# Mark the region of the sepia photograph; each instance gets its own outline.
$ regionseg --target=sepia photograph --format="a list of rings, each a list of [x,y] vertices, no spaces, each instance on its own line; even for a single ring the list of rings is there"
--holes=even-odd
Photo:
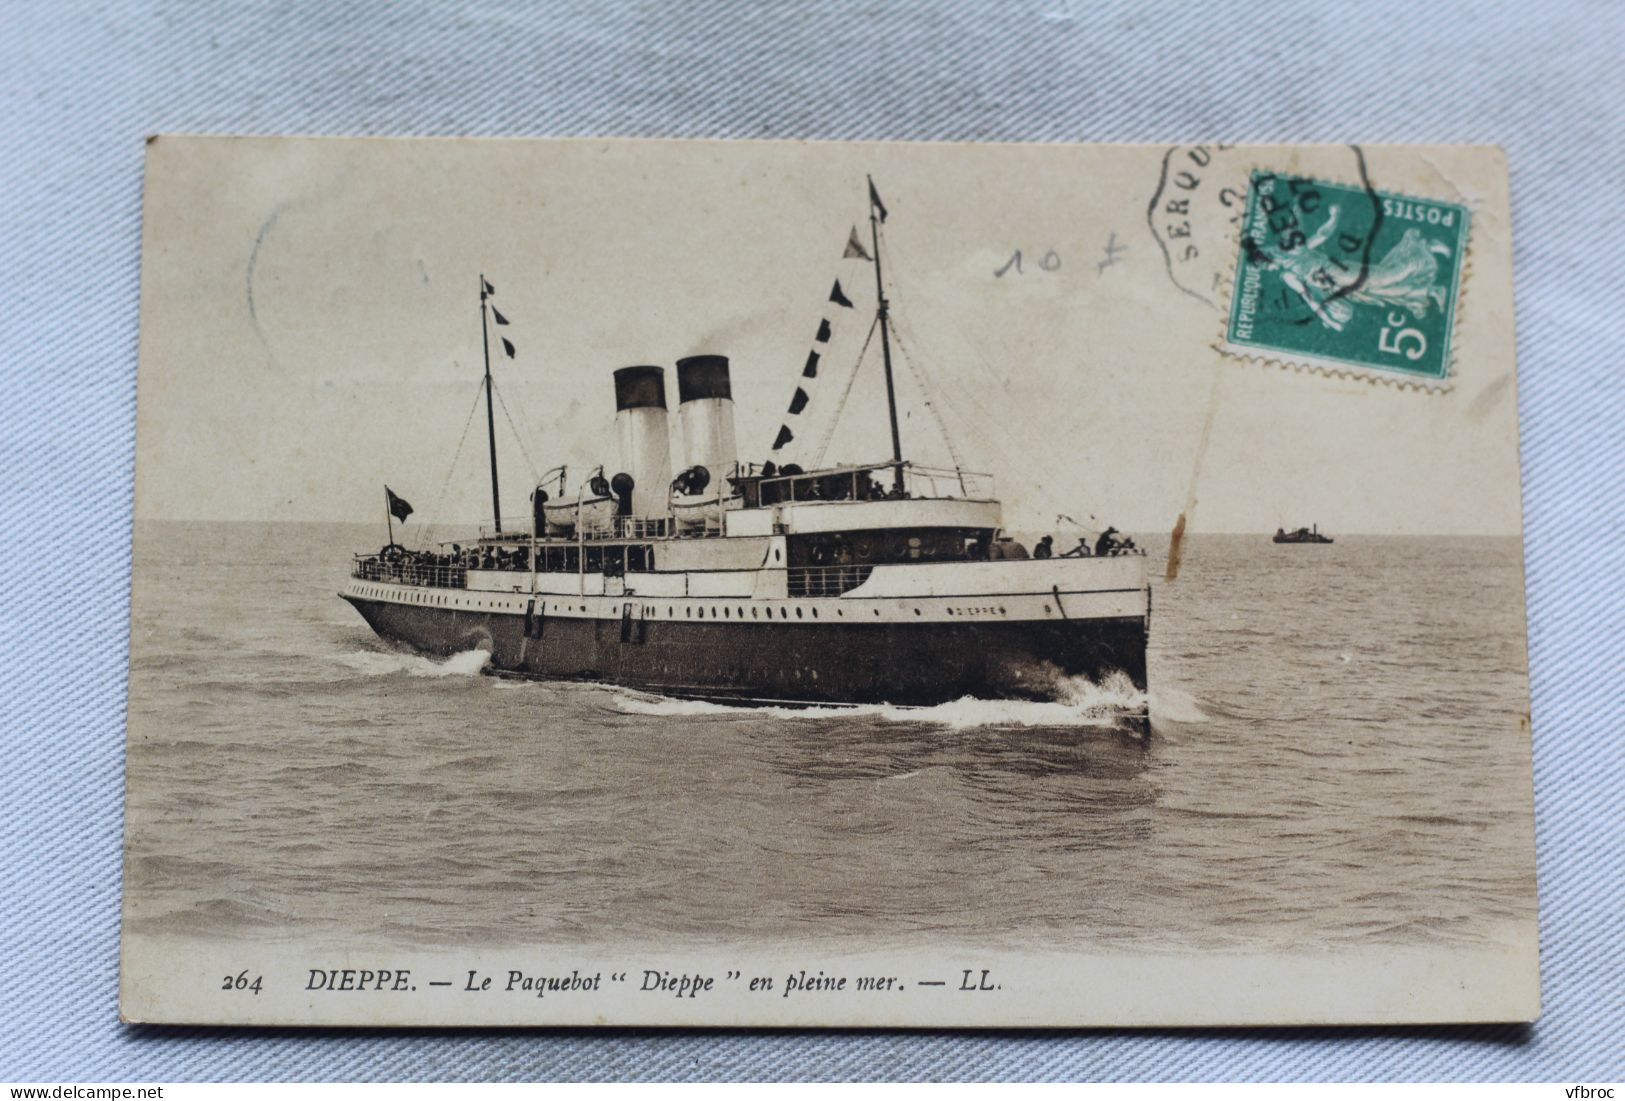
[[[1531,1021],[1541,1012],[1507,164],[1492,146],[994,144],[556,139],[329,139],[162,135],[147,140],[143,202],[120,1010],[128,1022],[281,1025],[1191,1026]]]

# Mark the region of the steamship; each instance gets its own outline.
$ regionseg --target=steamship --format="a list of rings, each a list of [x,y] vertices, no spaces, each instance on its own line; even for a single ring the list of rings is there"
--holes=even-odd
[[[875,268],[876,306],[891,430],[891,455],[874,462],[812,468],[743,460],[736,446],[729,358],[694,355],[674,362],[681,465],[673,477],[666,368],[660,365],[626,366],[612,372],[618,457],[611,476],[601,466],[573,487],[560,467],[532,491],[530,515],[505,525],[499,507],[489,349],[488,284],[481,275],[481,309],[486,351],[484,398],[491,437],[493,522],[474,539],[411,552],[396,543],[356,556],[341,594],[379,635],[435,656],[484,649],[488,671],[507,676],[604,682],[664,695],[738,703],[931,705],[965,697],[1054,699],[1079,675],[1098,682],[1116,673],[1144,691],[1151,596],[1144,555],[1110,539],[1051,557],[1047,540],[1033,554],[1007,535],[990,475],[924,467],[905,458],[899,437],[888,302],[880,260],[885,209],[870,182],[870,252],[854,231],[847,246]],[[832,299],[850,307],[837,282]],[[405,504],[386,489],[390,509]]]

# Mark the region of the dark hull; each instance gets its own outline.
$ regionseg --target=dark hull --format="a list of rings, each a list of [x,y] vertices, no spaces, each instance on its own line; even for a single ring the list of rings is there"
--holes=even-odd
[[[552,617],[538,622],[527,639],[523,617],[381,602],[346,596],[379,635],[430,654],[445,655],[472,649],[489,650],[492,670],[513,675],[606,682],[667,695],[744,702],[939,704],[964,697],[1054,699],[1063,691],[1063,678],[1082,675],[1098,683],[1114,672],[1125,674],[1140,691],[1146,687],[1146,626],[1143,618],[972,624],[731,624]]]

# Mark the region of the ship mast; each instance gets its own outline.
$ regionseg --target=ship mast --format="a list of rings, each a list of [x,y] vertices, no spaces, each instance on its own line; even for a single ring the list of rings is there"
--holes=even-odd
[[[874,264],[877,284],[878,318],[882,340],[882,349],[893,457],[894,487],[900,494],[903,489],[903,466],[889,335],[889,307],[884,288],[878,232],[878,226],[887,215],[870,176],[868,181],[871,210],[870,217]]]
[[[495,437],[492,380],[490,365],[489,340],[489,328],[487,310],[488,285],[482,272],[480,278],[480,305],[484,362],[484,384],[487,402],[489,454],[490,462],[494,534],[501,535],[500,501]]]

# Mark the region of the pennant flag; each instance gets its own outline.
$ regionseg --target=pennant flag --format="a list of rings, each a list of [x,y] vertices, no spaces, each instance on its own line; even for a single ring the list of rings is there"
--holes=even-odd
[[[401,522],[405,522],[415,509],[403,498],[396,495],[385,485],[388,508],[391,514]]]
[[[869,181],[869,193],[871,203],[877,213],[879,218],[882,223],[886,221],[888,213],[878,194],[871,178]]]
[[[797,415],[805,408],[809,401],[809,396],[803,388],[797,387],[788,411],[792,415]]]
[[[829,298],[830,301],[847,308],[852,308],[853,304],[843,292],[837,278]]]
[[[856,228],[853,226],[842,258],[860,258],[866,260],[873,259],[864,248],[858,236]]]
[[[508,320],[493,306],[492,309],[492,313],[496,324],[505,326],[509,324]]]
[[[515,347],[512,342],[505,338],[501,338],[501,342],[508,357],[515,358]]]
[[[793,439],[793,434],[787,426],[782,425],[773,445],[772,450],[778,450]]]
[[[815,340],[820,343],[827,343],[831,336],[831,329],[829,321],[826,319],[821,321]]]
[[[484,293],[488,295],[496,293],[494,287],[487,281],[483,280],[482,276],[483,289]]]
[[[817,376],[817,370],[819,359],[819,353],[815,350],[810,352],[803,373],[802,377],[809,378],[813,378]]]

